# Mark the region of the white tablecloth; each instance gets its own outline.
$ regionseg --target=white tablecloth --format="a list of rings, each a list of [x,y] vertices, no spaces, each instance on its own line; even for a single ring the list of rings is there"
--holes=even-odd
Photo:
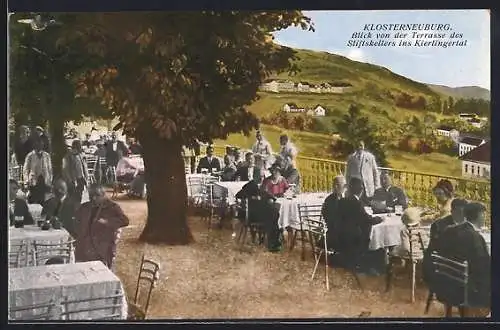
[[[298,208],[298,205],[322,205],[324,201],[328,195],[328,193],[305,193],[297,195],[295,198],[290,199],[284,198],[278,198],[276,202],[279,204],[280,210],[280,217],[278,221],[279,228],[285,228],[290,227],[294,229],[300,229],[300,220]]]
[[[33,264],[33,255],[34,247],[33,243],[36,241],[46,243],[56,243],[69,240],[71,236],[66,229],[62,228],[57,230],[53,229],[47,230],[42,230],[36,225],[28,225],[21,228],[9,227],[9,241],[15,244],[19,244],[23,241],[27,244],[28,254],[27,258],[23,257],[20,262],[22,262],[21,267],[32,266]],[[72,261],[74,260],[74,256],[72,256]]]
[[[235,195],[241,190],[244,185],[248,183],[248,181],[238,181],[234,182],[215,182],[213,190],[214,197],[221,198],[225,198],[228,205],[233,205],[236,203],[236,199]]]
[[[377,250],[383,248],[395,246],[399,246],[401,243],[401,232],[404,228],[404,224],[403,224],[400,216],[393,214],[378,214],[373,216],[378,216],[384,219],[384,221],[376,225],[372,226],[369,247],[370,250]]]
[[[113,312],[121,315],[119,319],[126,319],[127,313],[127,304],[125,294],[119,278],[114,274],[100,261],[82,263],[19,268],[9,269],[9,306],[25,306],[33,304],[44,304],[51,300],[57,304],[55,319],[59,319],[61,310],[60,304],[64,297],[70,300],[96,298],[120,294],[124,295],[120,302],[121,306],[120,310]],[[91,311],[71,315],[72,319],[86,320],[98,318],[109,314],[104,311]],[[111,304],[111,299],[105,301],[95,301],[88,303],[82,303],[77,306],[81,309]],[[11,319],[22,320],[33,313],[32,309],[24,312],[20,312],[18,316],[11,315]]]

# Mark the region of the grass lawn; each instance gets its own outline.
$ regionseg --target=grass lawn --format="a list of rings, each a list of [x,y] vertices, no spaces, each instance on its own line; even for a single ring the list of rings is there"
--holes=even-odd
[[[410,303],[410,278],[408,270],[401,268],[397,271],[392,290],[386,294],[384,277],[361,277],[364,290],[359,289],[351,275],[341,270],[330,269],[330,292],[326,291],[324,280],[324,268],[320,268],[314,281],[309,280],[315,262],[308,252],[305,261],[300,261],[300,249],[273,254],[261,248],[249,246],[244,252],[237,250],[231,238],[232,229],[212,229],[209,235],[206,225],[201,223],[199,217],[191,217],[188,222],[197,242],[188,246],[148,245],[137,241],[145,222],[147,207],[144,201],[123,200],[118,202],[130,219],[130,225],[124,229],[118,245],[116,271],[123,284],[129,299],[134,295],[141,254],[161,263],[160,281],[153,291],[148,319],[217,318],[298,318],[317,317],[321,318],[356,317],[362,313],[372,317],[427,317],[423,314],[427,292],[424,283],[417,282],[416,303]],[[443,307],[438,303],[434,303],[427,318],[443,316]]]

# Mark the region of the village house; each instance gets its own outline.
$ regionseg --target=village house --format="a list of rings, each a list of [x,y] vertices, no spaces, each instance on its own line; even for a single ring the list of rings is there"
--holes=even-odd
[[[314,116],[320,117],[324,117],[326,114],[326,110],[322,106],[318,104],[314,109],[313,112],[314,112]]]
[[[490,179],[491,171],[491,145],[490,141],[488,141],[461,156],[459,159],[462,161],[462,176],[466,177],[470,177],[485,178]]]
[[[291,92],[295,91],[295,83],[291,81],[287,80],[288,81],[282,81],[278,82],[278,90],[281,92]]]
[[[297,91],[300,92],[310,92],[310,84],[307,82],[299,82],[297,85]]]
[[[465,135],[460,138],[459,143],[459,157],[460,157],[483,144],[486,143],[486,140],[482,138],[468,135],[466,137]]]
[[[304,107],[300,107],[296,105],[298,104],[292,103],[288,103],[283,106],[283,112],[288,113],[302,113],[306,111]]]
[[[310,88],[310,92],[313,93],[322,93],[322,90],[320,85],[311,85]]]
[[[453,127],[444,125],[440,125],[442,126],[438,126],[435,130],[435,135],[439,136],[450,137],[450,133],[455,129]]]
[[[483,121],[481,119],[477,118],[472,118],[474,119],[469,119],[468,122],[470,125],[476,128],[481,128],[483,125]]]
[[[477,115],[475,113],[461,113],[458,115],[459,119],[466,121],[470,121],[468,120],[473,119],[477,118]]]
[[[275,80],[267,80],[261,85],[260,89],[263,91],[278,93],[279,91],[279,83]]]

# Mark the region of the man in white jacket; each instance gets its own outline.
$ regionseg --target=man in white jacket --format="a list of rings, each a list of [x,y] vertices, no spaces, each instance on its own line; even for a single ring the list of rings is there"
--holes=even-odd
[[[361,179],[364,186],[364,197],[369,200],[373,197],[375,190],[380,187],[380,177],[377,163],[374,155],[368,151],[365,150],[365,145],[363,141],[360,141],[357,146],[357,150],[349,156],[347,161],[346,176],[347,182],[354,177]]]
[[[23,169],[24,180],[30,191],[29,198],[29,204],[43,204],[45,200],[45,195],[49,190],[51,186],[53,173],[52,172],[52,167],[50,154],[47,152],[42,150],[43,146],[43,141],[37,138],[34,142],[34,150],[29,153],[26,157]]]

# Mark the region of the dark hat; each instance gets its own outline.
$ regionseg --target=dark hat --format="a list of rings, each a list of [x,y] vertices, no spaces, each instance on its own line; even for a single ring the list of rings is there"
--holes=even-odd
[[[443,179],[439,181],[433,189],[433,190],[438,189],[439,189],[443,190],[446,194],[450,196],[453,194],[454,190],[453,185],[450,181],[446,179]]]
[[[273,163],[269,169],[270,172],[272,172],[276,170],[280,171],[281,173],[282,169],[281,167],[278,163],[274,163],[274,165]]]

